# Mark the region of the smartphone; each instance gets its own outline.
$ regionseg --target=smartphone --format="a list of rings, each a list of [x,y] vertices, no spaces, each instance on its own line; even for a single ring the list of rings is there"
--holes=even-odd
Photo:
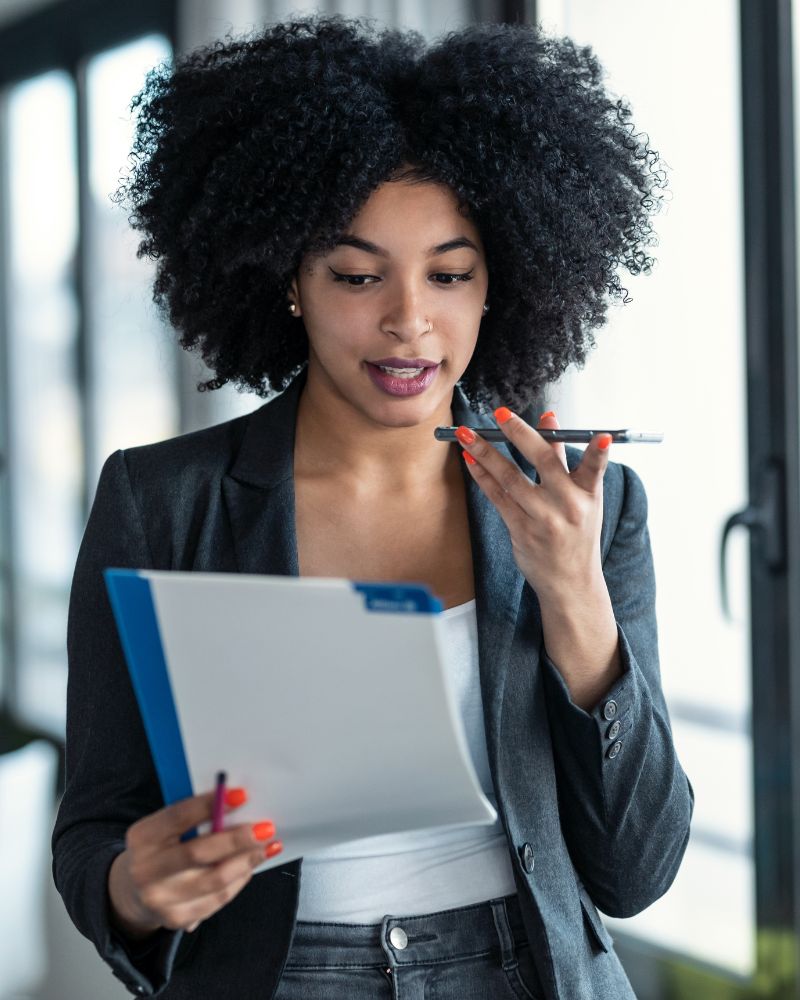
[[[596,430],[586,429],[559,429],[533,428],[548,441],[571,443],[589,443],[594,435],[609,432],[612,436],[612,443],[654,443],[661,442],[664,436],[662,432],[647,432],[628,429],[600,429]],[[509,441],[508,437],[499,427],[471,427],[487,441]],[[434,429],[434,435],[437,440],[458,442],[455,433],[456,427],[441,426]]]

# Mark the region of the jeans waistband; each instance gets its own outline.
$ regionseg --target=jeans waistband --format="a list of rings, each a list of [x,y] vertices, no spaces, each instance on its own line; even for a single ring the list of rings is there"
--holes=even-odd
[[[307,968],[360,967],[392,964],[398,966],[420,964],[488,953],[499,948],[504,956],[516,944],[526,943],[527,939],[517,895],[511,895],[457,908],[414,916],[386,915],[379,924],[348,924],[297,920],[291,948],[287,961],[290,966]]]

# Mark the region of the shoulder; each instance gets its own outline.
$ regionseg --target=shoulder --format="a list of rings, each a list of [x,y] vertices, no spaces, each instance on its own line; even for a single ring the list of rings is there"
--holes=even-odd
[[[172,494],[196,489],[204,483],[217,481],[227,473],[239,450],[251,414],[246,414],[221,423],[154,443],[127,448],[120,451],[134,494],[162,489]]]
[[[168,540],[184,535],[188,536],[217,509],[222,481],[235,459],[252,414],[246,414],[209,427],[156,442],[117,450],[106,458],[97,486],[92,506],[96,518],[104,513],[111,523],[116,519],[119,531],[126,517],[138,523],[148,537],[152,550],[157,550]]]
[[[93,518],[107,525],[109,532],[140,537],[149,553],[147,565],[163,569],[192,567],[199,544],[211,545],[224,520],[222,483],[235,460],[253,414],[246,414],[221,423],[154,443],[117,450],[107,458],[100,476],[93,506]]]

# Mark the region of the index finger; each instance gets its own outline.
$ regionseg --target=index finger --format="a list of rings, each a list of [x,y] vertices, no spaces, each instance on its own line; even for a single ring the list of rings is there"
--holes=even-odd
[[[188,797],[170,804],[136,821],[128,830],[128,842],[134,844],[139,841],[162,844],[177,843],[183,835],[201,823],[208,821],[212,818],[215,790]],[[246,798],[241,789],[229,789],[226,798],[226,812],[242,804]],[[228,804],[228,798],[237,805]]]

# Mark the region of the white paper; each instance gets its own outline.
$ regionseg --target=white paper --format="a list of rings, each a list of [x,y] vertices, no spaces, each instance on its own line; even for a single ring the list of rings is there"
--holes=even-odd
[[[366,610],[365,598],[346,579],[150,571],[142,574],[149,579],[194,792],[211,790],[217,770],[226,770],[229,785],[248,789],[249,803],[227,815],[226,824],[271,819],[283,851],[257,868],[260,872],[337,843],[375,835],[440,826],[495,822],[497,817],[475,774],[460,716],[445,673],[446,626],[438,614]]]

